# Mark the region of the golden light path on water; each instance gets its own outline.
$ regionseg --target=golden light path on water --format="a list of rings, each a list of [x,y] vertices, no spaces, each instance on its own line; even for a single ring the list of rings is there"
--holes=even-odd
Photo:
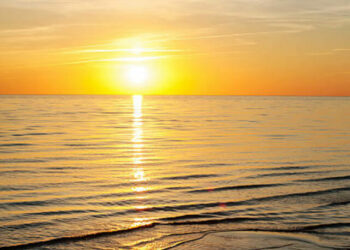
[[[133,124],[132,122],[133,132],[132,140],[133,146],[133,180],[135,182],[140,183],[140,185],[135,185],[132,189],[137,195],[137,199],[139,199],[139,205],[134,206],[135,209],[141,211],[148,208],[142,204],[142,200],[145,199],[144,193],[149,189],[141,184],[148,179],[145,176],[144,169],[142,165],[143,161],[143,146],[144,148],[143,139],[143,128],[142,109],[143,95],[132,95],[133,105]],[[147,224],[147,218],[135,217],[132,227],[134,227],[142,225]]]

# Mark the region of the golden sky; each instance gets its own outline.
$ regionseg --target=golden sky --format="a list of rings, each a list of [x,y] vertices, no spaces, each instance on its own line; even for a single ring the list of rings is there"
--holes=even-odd
[[[0,94],[205,94],[228,95],[350,95],[350,0],[344,0],[132,0],[0,0]],[[134,79],[133,74],[141,75]]]

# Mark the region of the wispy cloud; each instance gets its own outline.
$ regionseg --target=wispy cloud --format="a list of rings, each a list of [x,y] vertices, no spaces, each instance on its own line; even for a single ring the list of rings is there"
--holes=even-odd
[[[136,48],[113,49],[94,49],[76,50],[64,52],[67,53],[75,54],[92,53],[106,53],[121,52],[125,52],[134,54],[151,53],[173,53],[184,52],[184,50],[172,49],[161,49],[141,48]]]
[[[108,62],[140,62],[156,60],[167,58],[169,56],[151,56],[149,57],[127,57],[111,58],[97,59],[93,59],[77,61],[62,63],[63,64],[84,64],[89,63]]]
[[[339,54],[344,53],[350,53],[350,48],[335,48],[337,49],[333,49],[326,51],[318,52],[308,53],[309,55],[314,56],[326,56]]]

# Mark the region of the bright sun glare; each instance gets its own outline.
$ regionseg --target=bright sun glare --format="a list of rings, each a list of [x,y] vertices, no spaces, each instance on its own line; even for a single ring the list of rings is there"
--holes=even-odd
[[[137,85],[141,85],[145,83],[149,76],[149,72],[147,68],[145,66],[137,65],[129,65],[126,71],[126,77],[129,82]]]

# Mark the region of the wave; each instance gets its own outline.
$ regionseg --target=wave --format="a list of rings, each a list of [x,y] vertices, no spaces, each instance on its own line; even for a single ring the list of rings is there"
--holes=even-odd
[[[257,171],[272,171],[270,170],[276,171],[293,170],[298,170],[311,168],[308,166],[281,166],[279,167],[259,168],[253,170]]]
[[[193,204],[188,204],[173,206],[167,206],[150,208],[150,210],[173,211],[193,209],[208,208],[220,206],[223,204],[226,206],[235,206],[240,205],[253,204],[257,202],[275,200],[296,197],[311,196],[315,195],[319,195],[343,191],[350,191],[350,187],[341,187],[343,188],[338,188],[322,190],[314,191],[299,193],[294,193],[286,194],[271,196],[267,196],[259,198],[254,198],[246,200],[238,201],[216,202],[209,203]]]
[[[31,173],[36,173],[36,171],[28,170],[21,170],[17,169],[15,170],[7,170],[1,171],[0,169],[0,174],[16,174]],[[1,187],[0,189],[1,191]]]
[[[0,147],[10,147],[25,146],[31,146],[35,144],[25,143],[2,143],[1,145],[0,143]]]
[[[55,135],[66,134],[61,132],[47,133],[42,132],[38,132],[36,133],[27,133],[17,134],[13,134],[11,135],[16,137],[27,136],[34,136],[49,135]]]
[[[339,188],[329,189],[314,191],[299,193],[284,194],[282,195],[270,196],[259,198],[253,199],[249,201],[267,201],[276,199],[296,197],[311,196],[315,195],[319,195],[337,192],[344,191],[350,191],[350,187],[343,187]]]
[[[174,221],[188,219],[195,219],[212,218],[213,216],[214,215],[202,214],[187,214],[189,215],[185,215],[170,217],[166,217],[159,220],[164,221]]]
[[[317,207],[318,209],[321,208],[321,209],[323,208],[332,207],[341,206],[345,206],[349,204],[350,204],[350,201],[348,200],[346,201],[342,201],[327,203],[329,204],[319,206]]]
[[[96,143],[65,143],[67,144],[63,144],[63,146],[74,147],[84,147],[97,146],[101,145],[103,146],[102,144]]]
[[[86,209],[84,210],[74,209],[76,210],[64,210],[54,211],[36,212],[24,213],[23,216],[38,216],[45,215],[43,216],[54,215],[58,215],[75,214],[81,214],[86,213],[97,212],[97,210]]]
[[[283,176],[300,175],[304,175],[315,174],[319,174],[323,172],[321,171],[310,171],[306,172],[290,172],[276,173],[260,174],[252,176],[245,177],[248,178],[252,178],[269,177],[274,177]]]
[[[138,181],[132,181],[128,182],[124,182],[118,183],[106,184],[94,185],[98,188],[112,188],[129,187],[134,187],[137,183],[138,185]],[[148,185],[152,185],[159,184],[159,181],[155,180],[148,180],[146,181],[142,181],[143,185],[147,186]],[[183,187],[179,187],[179,189],[183,189]],[[97,197],[99,196],[95,196],[93,197]],[[167,189],[169,189],[168,187]]]
[[[209,174],[201,174],[199,175],[190,175],[180,176],[166,177],[161,179],[166,180],[184,180],[191,179],[204,178],[217,177],[221,175]]]
[[[261,218],[251,217],[238,217],[234,218],[230,218],[214,219],[207,220],[189,221],[176,221],[169,223],[166,224],[169,225],[199,225],[203,224],[208,225],[217,224],[221,224],[237,222],[250,221],[257,221],[266,220],[267,218],[263,219],[265,218],[259,217]]]
[[[14,202],[10,202],[0,203],[0,208],[4,208],[18,206],[43,206],[49,204],[50,201],[46,200],[43,200],[39,201],[28,201]]]
[[[14,185],[10,186],[0,185],[0,191],[20,191],[33,190],[37,190],[45,188],[57,187],[70,186],[81,184],[90,184],[94,183],[94,184],[98,181],[66,181],[66,182],[46,183],[35,184],[29,185],[28,184],[24,185]],[[0,203],[0,205],[3,204],[5,203]],[[71,169],[69,166],[68,169]],[[45,201],[49,201],[51,200],[47,200]]]
[[[231,166],[234,164],[220,163],[203,163],[201,164],[195,164],[187,165],[184,167],[193,168],[203,168],[214,167],[218,167]]]
[[[199,211],[205,209],[223,207],[229,208],[230,207],[244,206],[251,205],[260,204],[261,202],[285,199],[298,197],[318,195],[343,191],[349,191],[350,187],[346,187],[344,188],[340,188],[323,190],[310,192],[298,193],[293,193],[284,195],[268,196],[238,201],[225,201],[219,202],[199,203],[179,204],[175,205],[151,206],[140,209],[133,208],[108,214],[98,215],[93,215],[93,217],[109,217],[113,216],[130,214],[139,213],[140,211],[147,212],[169,212],[192,211]],[[93,205],[113,206],[129,204],[133,200],[125,200],[123,201],[94,202],[93,201]],[[228,210],[228,213],[222,215],[226,216],[232,214],[233,210]],[[247,210],[247,208],[244,209]],[[197,217],[200,218],[200,216]]]
[[[149,224],[141,225],[141,226],[124,229],[107,231],[96,232],[89,234],[73,236],[67,236],[56,238],[40,241],[39,241],[23,244],[14,245],[10,246],[0,247],[1,250],[10,249],[18,249],[35,248],[39,247],[52,245],[62,243],[67,243],[84,240],[88,240],[100,237],[121,234],[126,233],[142,229],[149,228],[156,226],[159,223],[151,223]]]
[[[233,190],[250,189],[259,188],[272,187],[281,186],[285,184],[255,184],[257,185],[251,184],[253,185],[247,185],[229,186],[220,187],[216,188],[204,189],[191,190],[187,192],[191,193],[195,193],[210,192],[215,192],[229,190]]]
[[[236,218],[214,219],[210,220],[190,221],[173,222],[169,223],[155,222],[129,228],[116,230],[104,231],[87,234],[72,236],[67,236],[39,241],[22,244],[0,247],[0,250],[11,249],[22,249],[35,248],[39,247],[65,243],[70,243],[85,240],[91,240],[96,238],[116,235],[130,233],[141,230],[163,225],[169,226],[184,225],[207,225],[227,223],[240,222],[250,220],[258,220],[258,218],[242,217],[238,217]],[[297,233],[318,233],[317,229],[318,230],[322,230],[331,228],[335,228],[350,227],[350,223],[330,223],[326,224],[317,224],[301,226],[297,226],[288,228],[268,228],[248,227],[239,229],[229,230],[226,231],[237,231],[235,232],[243,231],[250,232],[248,231],[261,232],[274,232]],[[206,232],[216,232],[211,230]]]
[[[17,230],[26,228],[30,229],[31,228],[37,227],[41,227],[49,225],[53,225],[52,224],[51,222],[35,222],[31,223],[24,223],[12,225],[1,226],[0,229],[3,230],[12,230],[10,231]]]
[[[344,176],[328,177],[323,178],[311,179],[301,180],[299,181],[306,182],[312,182],[327,181],[331,181],[344,180],[348,180],[350,179],[350,175],[346,175],[348,176]]]
[[[171,205],[148,207],[144,209],[144,211],[153,212],[162,211],[166,212],[204,209],[224,206],[229,207],[245,205],[253,205],[261,202],[300,197],[306,197],[327,194],[344,191],[350,191],[350,187],[340,187],[342,188],[337,188],[313,191],[296,193],[285,194],[261,197],[244,200],[236,201],[208,202],[210,203],[195,203]],[[19,206],[45,206],[62,203],[64,201],[70,201],[89,200],[99,198],[122,197],[126,197],[134,194],[134,192],[124,192],[120,193],[113,193],[84,196],[61,198],[57,198],[33,201],[23,201],[19,202],[15,201],[0,203],[0,208],[6,209],[10,207]],[[118,206],[132,203],[134,199],[129,200],[107,201],[99,201],[89,202],[93,205],[106,206]],[[219,188],[213,191],[219,191],[238,188],[239,189],[259,188],[259,185],[248,185],[246,186],[236,186]],[[123,211],[110,214],[109,216],[113,215],[139,212],[136,208]],[[166,191],[166,189],[147,190],[148,194],[157,193],[161,193]],[[283,185],[281,184],[261,184],[260,187],[268,187],[268,185]],[[193,192],[208,192],[207,188],[202,190],[193,190]]]
[[[47,162],[46,160],[42,159],[0,159],[0,163],[43,163]]]
[[[305,232],[306,231],[310,231],[320,229],[335,228],[346,227],[350,227],[350,223],[329,223],[325,224],[320,224],[304,226],[299,229]]]

